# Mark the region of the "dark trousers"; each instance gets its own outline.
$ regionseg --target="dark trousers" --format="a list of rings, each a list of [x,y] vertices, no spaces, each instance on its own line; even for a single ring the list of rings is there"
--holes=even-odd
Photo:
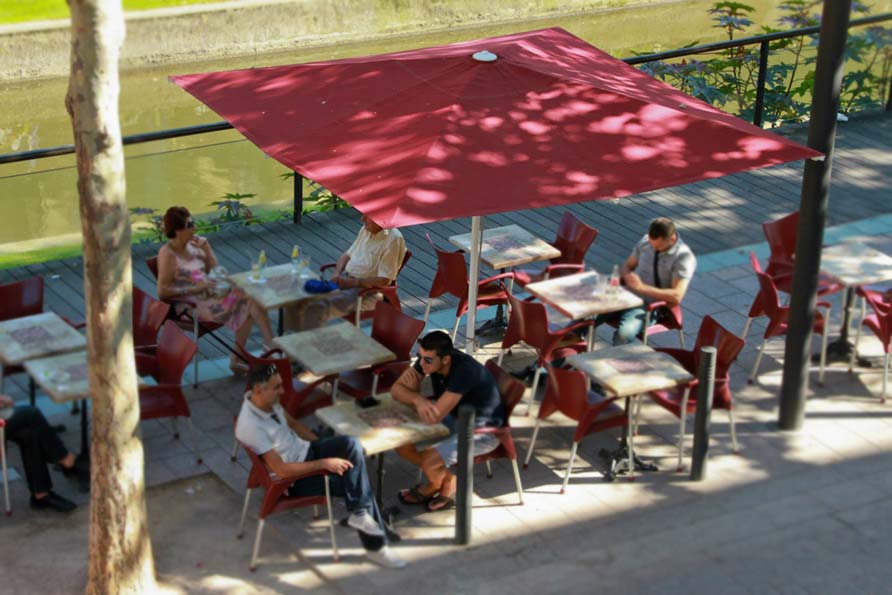
[[[380,511],[374,498],[369,479],[363,449],[358,439],[348,436],[336,436],[312,441],[306,460],[310,461],[333,457],[345,459],[353,464],[353,468],[345,472],[342,476],[329,475],[330,495],[344,498],[347,509],[351,512],[367,511],[383,529],[384,525]],[[320,475],[295,481],[289,489],[289,495],[297,496],[324,495],[324,481]],[[386,537],[373,537],[358,531],[364,549],[375,551],[381,548],[386,542]]]
[[[15,408],[13,415],[6,422],[6,437],[17,444],[20,450],[27,483],[32,494],[51,491],[52,484],[47,464],[57,462],[64,458],[68,451],[37,407],[24,406]]]

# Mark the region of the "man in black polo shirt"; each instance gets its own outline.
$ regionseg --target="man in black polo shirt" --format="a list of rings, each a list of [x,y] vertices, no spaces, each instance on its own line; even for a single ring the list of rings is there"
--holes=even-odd
[[[423,469],[428,484],[401,491],[399,497],[402,503],[409,505],[424,505],[429,511],[440,510],[454,506],[454,497],[456,490],[456,477],[447,469],[457,462],[457,438],[455,424],[459,406],[468,405],[474,407],[476,424],[480,426],[502,426],[505,415],[495,380],[485,367],[470,356],[455,349],[449,335],[441,331],[434,331],[424,336],[419,342],[419,356],[414,365],[407,369],[391,389],[393,398],[414,407],[423,421],[430,424],[443,423],[453,432],[445,439],[432,445],[410,445],[397,450],[401,456]],[[498,442],[491,434],[475,435],[474,455],[485,454],[498,446]],[[434,396],[429,400],[420,394],[422,379],[430,375]]]

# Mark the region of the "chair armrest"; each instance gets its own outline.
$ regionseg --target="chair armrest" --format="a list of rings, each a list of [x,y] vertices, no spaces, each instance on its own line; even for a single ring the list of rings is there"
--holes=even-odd
[[[479,281],[477,285],[481,286],[496,282],[505,279],[514,279],[514,274],[515,273],[511,272],[500,273],[500,274],[489,277]]]
[[[274,486],[278,487],[281,486],[289,486],[297,480],[317,476],[324,476],[331,475],[331,473],[325,470],[320,470],[306,473],[289,475],[284,477],[281,477],[270,471],[267,466],[267,470],[270,479]]]
[[[550,332],[551,335],[563,337],[565,335],[580,329],[594,326],[594,320],[589,319],[589,320],[578,321],[573,323],[554,332]]]
[[[584,271],[586,265],[582,264],[568,264],[552,264],[547,266],[544,272],[544,279],[550,279],[554,273],[561,273],[559,276],[567,275]]]

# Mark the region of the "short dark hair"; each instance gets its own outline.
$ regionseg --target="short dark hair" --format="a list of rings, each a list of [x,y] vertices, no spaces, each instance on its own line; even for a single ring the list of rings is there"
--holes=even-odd
[[[651,221],[648,231],[648,235],[650,239],[668,239],[676,233],[675,223],[669,218],[660,217]]]
[[[419,340],[419,345],[424,349],[430,351],[434,351],[438,356],[443,357],[452,354],[454,347],[450,335],[443,331],[437,330],[429,333]]]
[[[253,389],[257,385],[266,383],[269,379],[278,374],[278,369],[274,364],[267,365],[255,366],[250,369],[248,376],[248,385],[249,389]]]
[[[176,232],[186,228],[188,220],[192,215],[187,208],[180,206],[169,207],[164,216],[163,221],[166,236],[171,239],[176,237]]]

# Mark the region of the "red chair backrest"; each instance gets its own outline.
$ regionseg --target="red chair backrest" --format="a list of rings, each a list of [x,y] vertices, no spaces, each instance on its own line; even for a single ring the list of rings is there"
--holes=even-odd
[[[39,276],[34,276],[21,281],[0,285],[0,321],[38,314],[43,311],[44,289],[44,279]]]
[[[757,298],[763,311],[773,320],[778,317],[781,307],[780,300],[776,286],[772,278],[765,272],[759,270],[755,272],[759,282],[760,288]]]
[[[401,264],[397,272],[397,278],[401,272],[405,267],[408,262],[412,256],[412,251],[407,249],[405,253]]]
[[[546,308],[542,303],[524,301],[509,293],[508,299],[511,310],[508,326],[502,344],[502,348],[507,348],[521,341],[536,349],[544,349],[551,338],[548,329],[548,320]]]
[[[134,346],[154,345],[157,340],[158,331],[166,319],[170,309],[169,305],[153,298],[145,292],[134,286],[133,291],[133,334]]]
[[[162,327],[156,352],[156,356],[158,361],[159,383],[178,385],[182,384],[182,376],[189,363],[198,350],[196,343],[189,338],[173,321],[166,321]]]
[[[525,390],[525,385],[497,364],[497,358],[492,358],[485,362],[485,367],[495,379],[499,392],[502,404],[505,410],[505,425],[510,425],[509,422],[513,410],[523,397]]]
[[[550,366],[546,366],[548,375],[548,381],[542,404],[539,410],[538,417],[543,419],[550,415],[556,410],[577,422],[581,420],[588,407],[588,393],[589,381],[583,372]]]
[[[380,301],[376,305],[373,317],[371,337],[395,353],[397,361],[409,360],[411,356],[411,350],[421,333],[425,325],[423,321],[414,318],[403,313],[384,301]]]
[[[269,470],[257,454],[250,448],[243,444],[241,445],[247,453],[252,466],[247,483],[248,489],[254,489],[261,486],[265,489],[270,489],[272,482]]]
[[[147,266],[155,279],[158,279],[158,256],[154,256],[149,258],[145,261]]]
[[[438,264],[436,273],[428,297],[435,298],[448,293],[460,299],[468,295],[468,273],[463,251],[447,252],[436,247],[428,234],[425,234],[437,257]]]
[[[553,246],[561,251],[561,256],[551,260],[552,264],[582,264],[587,251],[598,235],[598,230],[585,224],[569,211],[564,211]]]
[[[767,273],[774,276],[776,269],[789,269],[793,264],[799,216],[798,210],[775,221],[763,222],[762,227],[771,251]]]
[[[892,303],[888,302],[889,294],[885,293],[866,291],[862,291],[861,294],[865,300],[875,312],[877,318],[879,334],[879,338],[884,347],[888,346],[892,335]]]
[[[715,378],[720,379],[728,375],[729,369],[745,345],[745,341],[722,326],[710,316],[705,316],[699,329],[694,349],[694,368],[692,372],[696,374],[699,370],[701,350],[702,347],[710,346],[715,347],[717,351],[716,355]]]

